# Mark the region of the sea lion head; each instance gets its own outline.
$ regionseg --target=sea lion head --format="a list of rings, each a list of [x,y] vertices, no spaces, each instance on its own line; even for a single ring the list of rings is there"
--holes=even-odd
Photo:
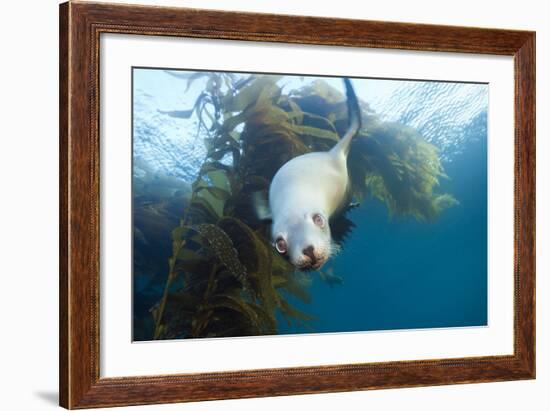
[[[296,267],[301,270],[318,270],[329,259],[332,253],[333,249],[327,215],[321,211],[294,213],[283,216],[273,221],[272,232],[273,245],[279,253],[286,258]]]

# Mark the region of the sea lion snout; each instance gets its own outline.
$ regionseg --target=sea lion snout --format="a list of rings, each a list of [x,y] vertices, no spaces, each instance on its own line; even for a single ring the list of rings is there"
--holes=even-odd
[[[310,245],[302,250],[302,264],[300,265],[300,269],[305,270],[316,270],[320,268],[325,262],[327,258],[325,255],[316,251],[313,245]]]
[[[312,266],[316,264],[317,260],[317,258],[314,251],[314,247],[311,245],[310,245],[302,251],[304,255],[308,257],[310,259],[310,263]]]

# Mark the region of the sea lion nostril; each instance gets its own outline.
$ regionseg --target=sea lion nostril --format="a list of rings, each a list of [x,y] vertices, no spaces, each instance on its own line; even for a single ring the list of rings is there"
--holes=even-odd
[[[315,264],[316,260],[317,260],[314,253],[314,248],[313,246],[309,246],[302,251],[304,255],[305,255],[310,258],[311,262],[311,264]]]

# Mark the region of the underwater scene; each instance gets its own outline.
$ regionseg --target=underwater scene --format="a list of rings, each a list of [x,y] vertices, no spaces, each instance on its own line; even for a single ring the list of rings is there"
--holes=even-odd
[[[318,333],[330,333],[480,326],[487,326],[487,130],[488,84],[444,81],[330,77],[133,67],[132,72],[132,107],[133,341]]]

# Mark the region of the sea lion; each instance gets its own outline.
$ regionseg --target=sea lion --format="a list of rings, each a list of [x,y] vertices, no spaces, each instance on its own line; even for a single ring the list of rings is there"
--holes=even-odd
[[[350,184],[347,166],[347,158],[352,140],[359,131],[361,124],[360,108],[351,82],[348,78],[344,78],[347,100],[349,127],[345,134],[331,150],[324,152],[314,152],[301,155],[290,160],[277,171],[270,185],[269,192],[269,206],[272,223],[272,237],[273,245],[280,254],[285,256],[296,267],[301,270],[318,270],[332,255],[336,247],[333,243],[329,223],[330,217],[343,210],[349,200]]]

